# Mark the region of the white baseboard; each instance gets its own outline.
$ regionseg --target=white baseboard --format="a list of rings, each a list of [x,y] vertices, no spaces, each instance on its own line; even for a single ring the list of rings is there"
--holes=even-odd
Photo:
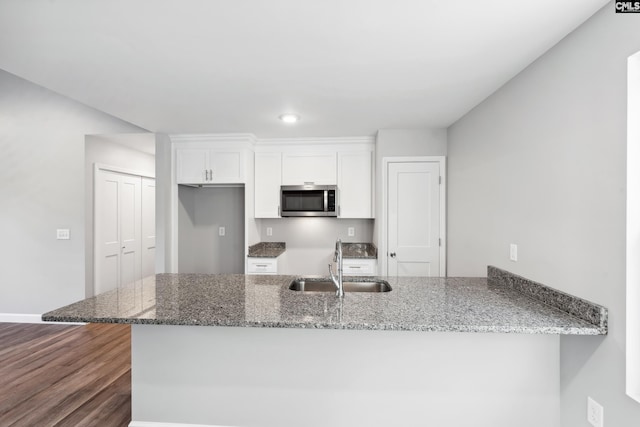
[[[0,323],[31,323],[54,324],[79,325],[85,325],[87,323],[65,322],[44,322],[42,319],[40,314],[31,314],[9,313],[0,313]]]
[[[127,427],[232,427],[230,426],[209,425],[195,424],[173,423],[155,422],[131,421]]]

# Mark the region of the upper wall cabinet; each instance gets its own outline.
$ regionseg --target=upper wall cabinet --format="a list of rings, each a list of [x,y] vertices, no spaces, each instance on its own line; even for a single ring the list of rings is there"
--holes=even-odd
[[[303,185],[307,184],[318,185],[337,185],[336,152],[309,152],[307,153],[283,153],[282,158],[282,185]]]
[[[374,218],[374,212],[373,185],[374,179],[373,170],[373,152],[369,151],[355,151],[351,152],[338,152],[337,173],[337,182],[339,193],[339,218]]]
[[[280,218],[280,211],[279,209],[282,163],[282,154],[279,152],[255,152],[255,218]]]
[[[347,137],[345,138],[332,138],[276,140],[269,141],[264,140],[257,143],[255,149],[255,218],[280,218],[280,185],[338,185],[338,218],[374,218],[374,147],[374,139],[367,137]]]
[[[244,171],[243,150],[223,149],[183,148],[176,148],[176,182],[179,184],[232,184],[244,182]]]

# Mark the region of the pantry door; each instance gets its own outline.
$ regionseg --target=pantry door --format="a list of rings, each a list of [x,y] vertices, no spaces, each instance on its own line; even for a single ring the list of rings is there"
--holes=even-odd
[[[441,265],[443,254],[441,250],[442,239],[441,220],[442,213],[441,190],[443,162],[436,161],[387,162],[387,213],[387,249],[386,254],[387,272],[388,276],[417,276],[428,277],[445,275]]]
[[[142,206],[141,214],[142,222],[141,226],[142,234],[142,251],[141,255],[142,265],[142,279],[155,275],[155,256],[156,240],[155,217],[155,207],[156,199],[155,194],[156,186],[154,178],[142,177]]]
[[[132,290],[140,283],[142,274],[141,251],[141,229],[142,177],[134,176],[106,170],[96,169],[94,221],[95,263],[94,291],[96,295],[116,288]]]

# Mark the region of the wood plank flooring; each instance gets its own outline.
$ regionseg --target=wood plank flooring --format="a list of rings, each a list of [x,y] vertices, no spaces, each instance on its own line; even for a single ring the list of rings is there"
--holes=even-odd
[[[81,426],[126,427],[131,420],[130,326],[111,324],[90,324],[82,326],[0,323],[0,427],[72,427]]]

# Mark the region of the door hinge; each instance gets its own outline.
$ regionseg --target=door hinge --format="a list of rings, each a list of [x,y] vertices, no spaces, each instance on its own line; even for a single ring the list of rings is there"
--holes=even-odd
[[[442,184],[442,176],[439,176],[439,184]]]
[[[440,238],[439,237],[438,241],[440,248],[442,245],[442,239]]]

